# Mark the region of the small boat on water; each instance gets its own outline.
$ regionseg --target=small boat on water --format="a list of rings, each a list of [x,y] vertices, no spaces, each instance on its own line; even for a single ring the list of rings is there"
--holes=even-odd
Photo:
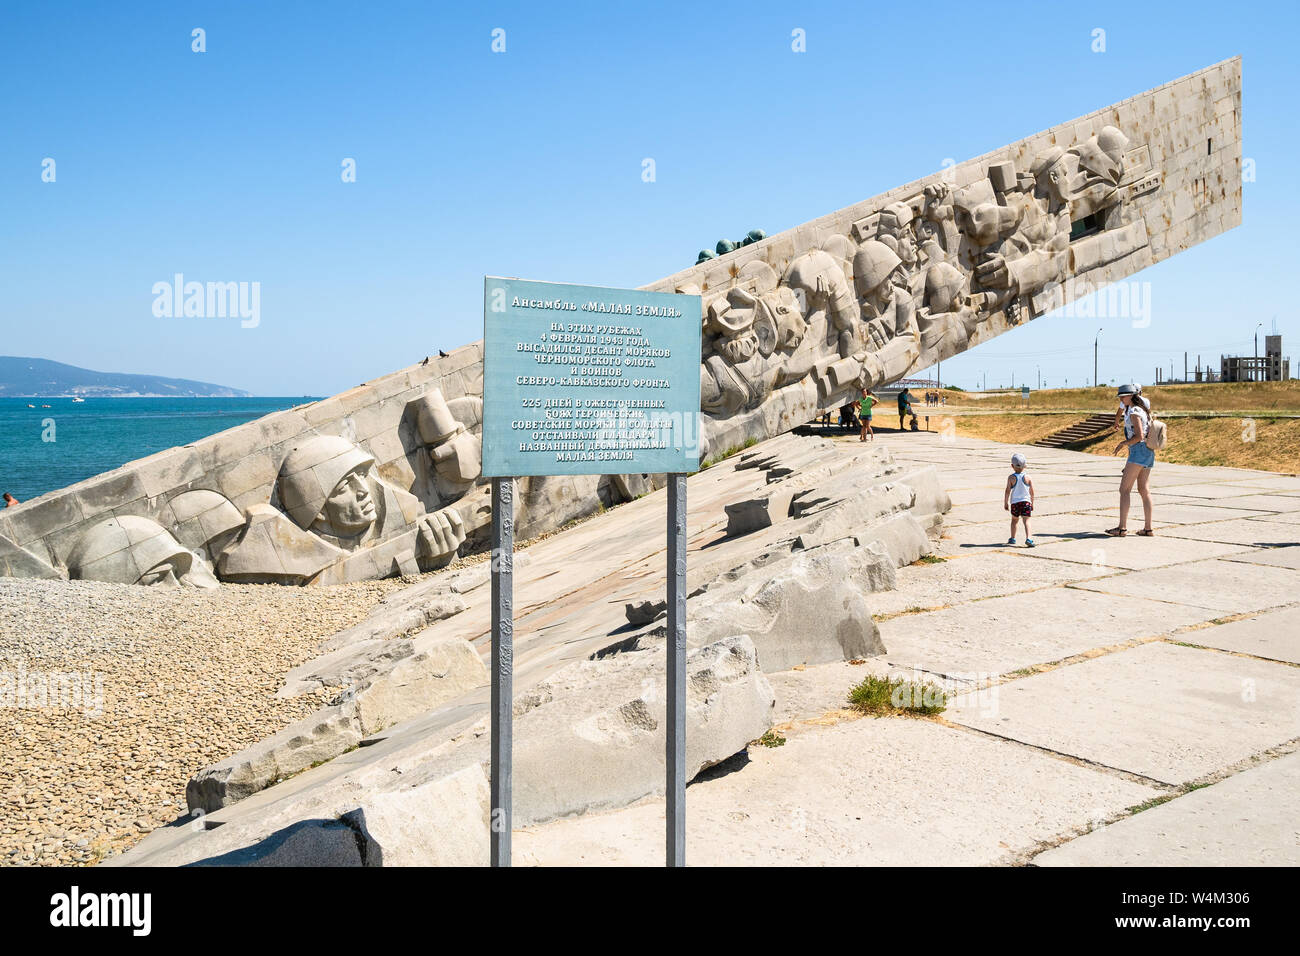
[[[81,397],[73,397],[72,401],[75,403],[84,403],[85,399]]]
[[[27,403],[27,407],[30,408],[35,408],[35,405],[30,403]]]

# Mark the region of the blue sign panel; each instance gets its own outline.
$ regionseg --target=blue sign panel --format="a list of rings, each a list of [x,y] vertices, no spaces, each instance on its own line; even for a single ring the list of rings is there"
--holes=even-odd
[[[484,354],[483,475],[492,477],[594,474],[687,473],[698,471],[700,446],[701,298],[695,296],[485,277]]]

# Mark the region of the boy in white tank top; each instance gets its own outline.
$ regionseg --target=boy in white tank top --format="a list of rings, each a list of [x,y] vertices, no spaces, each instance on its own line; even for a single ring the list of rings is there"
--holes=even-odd
[[[1004,509],[1011,512],[1010,538],[1007,544],[1016,545],[1017,522],[1023,519],[1025,530],[1027,547],[1034,547],[1034,540],[1030,537],[1029,520],[1033,510],[1034,490],[1032,482],[1024,472],[1027,462],[1024,454],[1016,453],[1012,456],[1013,473],[1008,477],[1004,492]]]

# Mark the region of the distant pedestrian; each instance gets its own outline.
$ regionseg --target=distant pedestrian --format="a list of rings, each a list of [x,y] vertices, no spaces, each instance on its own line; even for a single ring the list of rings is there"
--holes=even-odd
[[[904,430],[904,420],[906,415],[910,414],[916,416],[910,404],[916,400],[906,387],[898,394],[897,400],[900,423],[899,428],[900,432]]]
[[[850,431],[856,426],[855,403],[849,402],[840,408],[839,415],[839,425],[841,429]]]
[[[1134,383],[1118,387],[1120,406],[1116,418],[1123,425],[1125,438],[1116,445],[1113,454],[1117,454],[1127,447],[1127,460],[1121,477],[1118,526],[1106,530],[1107,535],[1118,537],[1126,535],[1126,527],[1130,506],[1130,492],[1136,483],[1143,505],[1144,513],[1144,527],[1136,533],[1141,536],[1152,536],[1153,503],[1149,492],[1149,481],[1151,470],[1155,462],[1155,453],[1145,441],[1151,426],[1151,404],[1141,394],[1141,385]]]
[[[860,391],[862,396],[859,402],[859,417],[861,425],[860,441],[874,441],[874,433],[871,426],[873,406],[879,401],[870,390],[865,388]]]
[[[6,508],[15,506],[20,503],[11,493],[4,493],[3,498]]]
[[[1029,519],[1032,514],[1035,491],[1032,481],[1024,472],[1028,462],[1022,453],[1014,453],[1011,460],[1013,471],[1008,477],[1004,492],[1004,510],[1010,511],[1011,519],[1009,545],[1016,544],[1017,522],[1023,519],[1025,530],[1027,547],[1034,547],[1034,542],[1029,529]]]

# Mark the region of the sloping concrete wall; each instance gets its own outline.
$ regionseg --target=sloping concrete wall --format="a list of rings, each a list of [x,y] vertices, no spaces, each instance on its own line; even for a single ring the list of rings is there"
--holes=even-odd
[[[283,411],[183,447],[170,449],[0,513],[0,574],[35,577],[67,577],[70,556],[88,531],[112,517],[139,516],[153,520],[220,573],[222,553],[251,534],[248,528],[207,541],[172,504],[181,494],[202,488],[218,492],[253,525],[258,519],[276,523],[268,548],[267,580],[329,581],[384,576],[427,564],[414,540],[421,517],[452,509],[465,527],[461,551],[482,545],[487,516],[486,481],[450,487],[436,475],[419,408],[437,389],[467,433],[479,433],[483,374],[481,341],[314,403]],[[708,310],[759,272],[785,275],[800,258],[828,249],[844,279],[861,287],[853,252],[874,237],[883,211],[893,203],[923,209],[927,187],[956,192],[1019,177],[1022,191],[1037,158],[1053,147],[1080,149],[1110,126],[1124,134],[1122,174],[1100,233],[1070,241],[1066,274],[998,309],[986,309],[966,334],[902,353],[908,365],[880,366],[849,359],[824,342],[814,344],[810,370],[782,385],[779,378],[745,407],[729,414],[704,414],[704,432],[712,454],[780,433],[849,398],[859,385],[896,380],[1073,300],[1241,223],[1241,61],[1234,58],[691,268],[644,287],[651,290],[699,292]],[[400,534],[380,535],[320,572],[286,572],[303,554],[302,532],[287,525],[277,493],[277,476],[290,450],[312,435],[340,435],[374,458],[373,474],[406,520]],[[553,528],[611,502],[634,497],[654,484],[648,475],[611,478],[546,478],[521,481],[517,535],[524,537]],[[811,303],[802,318],[827,328],[826,304]],[[922,288],[914,294],[924,315],[927,292]]]

